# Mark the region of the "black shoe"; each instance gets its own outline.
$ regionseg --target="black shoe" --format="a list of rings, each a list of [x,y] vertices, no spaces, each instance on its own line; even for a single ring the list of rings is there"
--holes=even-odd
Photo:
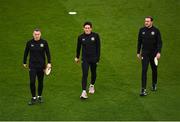
[[[154,84],[152,86],[152,91],[156,91],[157,90],[157,86],[158,85]]]
[[[28,103],[28,105],[34,105],[36,103],[37,99],[35,99],[31,98],[31,99]]]
[[[37,100],[39,103],[44,103],[44,101],[42,97],[43,96],[39,96],[38,95]]]
[[[147,94],[146,89],[142,89],[142,92],[141,90],[140,96],[147,96]]]

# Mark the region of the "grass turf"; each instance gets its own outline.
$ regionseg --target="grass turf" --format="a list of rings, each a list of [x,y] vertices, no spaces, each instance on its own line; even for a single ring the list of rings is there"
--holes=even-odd
[[[180,66],[179,43],[180,19],[178,13],[180,6],[180,0],[146,0],[104,0],[106,1],[96,0],[87,1],[79,0],[29,0],[19,1],[1,0],[0,9],[0,68],[0,120],[180,120],[180,96],[179,98],[180,86],[179,78]],[[28,106],[27,103],[30,98],[28,71],[22,68],[22,60],[24,48],[26,41],[32,37],[32,31],[35,27],[39,27],[42,31],[43,37],[48,40],[52,57],[53,70],[51,75],[45,78],[43,95],[45,99],[45,103],[40,105]],[[161,30],[163,42],[162,56],[159,67],[158,87],[158,91],[154,93],[150,91],[151,83],[151,73],[149,66],[148,79],[148,87],[149,95],[143,98],[139,97],[140,87],[141,66],[136,57],[136,47],[138,30],[143,24],[143,18],[148,15],[154,16],[155,21],[155,25]],[[82,23],[87,20],[92,21],[95,31],[99,33],[102,41],[101,60],[98,69],[98,75],[96,85],[96,94],[90,95],[88,100],[82,102],[79,98],[81,91],[81,66],[74,63],[74,59],[75,53],[77,36],[82,32]],[[78,15],[72,16],[68,15],[68,11],[77,11]]]

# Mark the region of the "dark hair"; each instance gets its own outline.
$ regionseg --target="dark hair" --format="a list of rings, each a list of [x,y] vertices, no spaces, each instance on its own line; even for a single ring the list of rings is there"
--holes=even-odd
[[[85,22],[83,25],[84,28],[87,24],[88,25],[92,28],[92,23],[90,22]]]
[[[153,21],[153,20],[152,16],[148,16],[144,18],[150,18],[151,21]]]
[[[34,31],[38,32],[42,32],[41,31],[39,28],[35,28]]]

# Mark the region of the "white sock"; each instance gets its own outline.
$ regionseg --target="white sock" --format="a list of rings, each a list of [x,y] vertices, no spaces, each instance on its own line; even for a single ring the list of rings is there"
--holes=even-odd
[[[86,90],[83,90],[83,92],[86,92]]]

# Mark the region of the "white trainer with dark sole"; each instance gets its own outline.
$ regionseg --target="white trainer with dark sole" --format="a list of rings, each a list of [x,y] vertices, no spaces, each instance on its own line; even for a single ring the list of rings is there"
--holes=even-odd
[[[80,97],[82,99],[87,99],[88,97],[86,91],[83,91]]]
[[[89,92],[90,94],[94,94],[95,92],[95,90],[94,85],[90,84],[89,88]]]

